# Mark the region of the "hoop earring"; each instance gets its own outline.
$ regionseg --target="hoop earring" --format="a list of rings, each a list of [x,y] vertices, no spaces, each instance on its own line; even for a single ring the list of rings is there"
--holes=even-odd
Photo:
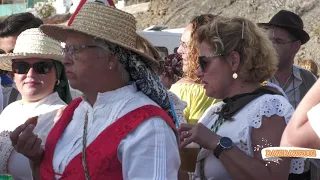
[[[238,78],[238,74],[237,73],[233,73],[232,77],[234,78],[232,79],[237,79]]]
[[[60,84],[60,80],[57,80],[56,83],[56,85],[59,85]]]

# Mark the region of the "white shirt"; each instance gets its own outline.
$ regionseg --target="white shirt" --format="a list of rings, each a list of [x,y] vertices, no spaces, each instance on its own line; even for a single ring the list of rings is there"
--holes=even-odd
[[[27,103],[23,104],[22,101],[17,101],[12,103],[6,107],[0,116],[0,132],[8,131],[12,131],[25,122],[30,117],[38,116],[38,122],[34,130],[34,131],[42,140],[42,146],[44,146],[46,138],[48,134],[53,126],[55,122],[54,118],[58,109],[62,108],[65,104],[60,98],[57,93],[52,93],[52,94],[38,102],[26,104]],[[31,169],[27,158],[21,154],[13,150],[8,162],[9,164],[8,169],[9,173],[13,176],[15,180],[31,180],[32,178]],[[8,152],[5,150],[12,147],[11,142],[9,138],[0,138],[0,175],[3,171],[1,168],[7,160],[8,156]]]
[[[261,128],[262,120],[264,116],[270,117],[274,115],[284,117],[287,124],[295,110],[293,108],[285,97],[277,95],[269,95],[267,94],[255,99],[248,104],[235,115],[233,117],[235,121],[228,121],[222,124],[218,130],[217,134],[223,137],[229,137],[238,148],[243,151],[249,156],[253,157],[254,149],[258,147],[252,147],[251,136],[251,128]],[[198,156],[198,161],[205,158],[205,165],[204,163],[205,175],[208,180],[221,180],[219,179],[227,180],[231,180],[231,176],[220,161],[220,160],[215,157],[211,151],[202,148]],[[217,120],[218,116],[215,112],[219,112],[221,108],[224,103],[220,102],[208,108],[208,109],[203,116],[199,121],[199,122],[204,124],[209,130],[216,120]],[[298,173],[302,173],[304,168],[304,159],[293,159],[291,167],[291,172]],[[200,163],[197,163],[196,170],[193,179],[200,180]],[[265,144],[267,143],[262,141],[261,144]],[[299,166],[300,161],[302,165],[300,168]]]
[[[309,110],[307,114],[308,118],[308,120],[310,124],[315,132],[319,137],[320,139],[320,104],[319,104],[315,106],[310,110]]]
[[[162,119],[158,117],[153,117],[139,125],[136,129],[125,137],[119,144],[117,152],[120,163],[121,161],[124,180],[173,180],[177,179],[177,175],[180,164],[180,160],[176,136],[170,126]],[[133,84],[121,88],[116,90],[98,94],[97,99],[93,107],[86,101],[82,101],[76,109],[72,120],[65,130],[63,134],[58,142],[54,152],[53,163],[53,167],[56,173],[62,174],[67,165],[75,156],[81,152],[82,148],[82,139],[84,123],[86,112],[88,112],[88,121],[87,146],[89,146],[102,131],[121,117],[135,109],[145,105],[157,105],[151,99],[141,92],[137,90],[137,87]]]

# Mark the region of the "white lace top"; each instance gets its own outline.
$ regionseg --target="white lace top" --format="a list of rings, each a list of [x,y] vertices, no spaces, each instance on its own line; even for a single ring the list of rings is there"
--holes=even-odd
[[[236,120],[225,122],[219,129],[217,135],[229,137],[238,148],[243,151],[248,155],[253,157],[254,149],[259,147],[252,147],[251,136],[251,129],[260,127],[262,123],[263,116],[269,117],[273,115],[277,115],[285,118],[286,124],[289,121],[294,111],[293,107],[290,104],[287,99],[282,96],[276,95],[263,95],[248,104],[233,117]],[[205,163],[205,175],[208,180],[221,179],[226,180],[231,179],[231,177],[220,161],[213,154],[213,153],[203,148],[198,155],[198,161],[206,156]],[[219,102],[208,109],[203,116],[199,121],[210,129],[219,116],[213,112],[219,111],[224,103],[223,102]],[[297,160],[292,160],[291,172],[298,174],[303,172],[304,168],[304,159],[299,159]],[[200,163],[197,163],[196,171],[193,179],[198,180],[200,179]],[[267,143],[261,142],[261,146]],[[263,147],[260,147],[260,151]]]

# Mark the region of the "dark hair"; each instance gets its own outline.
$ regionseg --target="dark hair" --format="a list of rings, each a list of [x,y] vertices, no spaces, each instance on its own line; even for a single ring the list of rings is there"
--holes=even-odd
[[[199,83],[200,81],[201,80],[197,77],[196,73],[199,65],[198,64],[199,49],[198,49],[196,40],[195,39],[196,32],[198,28],[209,23],[213,21],[217,16],[212,14],[204,14],[194,17],[190,22],[190,24],[192,24],[191,36],[188,45],[188,50],[189,48],[188,57],[188,66],[187,71],[184,75],[193,81]]]
[[[8,17],[1,22],[0,23],[0,37],[14,36],[18,36],[20,33],[28,29],[33,28],[37,28],[44,23],[43,22],[41,19],[40,19],[34,16],[32,13],[26,12],[27,13],[22,13],[14,14]]]

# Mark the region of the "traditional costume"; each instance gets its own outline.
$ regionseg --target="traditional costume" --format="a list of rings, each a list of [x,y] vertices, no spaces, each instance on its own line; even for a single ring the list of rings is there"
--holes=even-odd
[[[137,36],[134,17],[130,14],[104,4],[91,2],[84,5],[75,18],[70,27],[55,25],[45,25],[41,27],[44,33],[62,42],[66,41],[66,32],[78,32],[104,41],[108,44],[109,50],[124,66],[130,75],[132,83],[119,89],[98,94],[97,99],[93,106],[89,104],[85,97],[74,100],[65,110],[62,116],[50,133],[47,139],[45,151],[40,170],[41,179],[104,179],[108,180],[133,179],[168,179],[173,180],[177,179],[177,175],[180,164],[178,145],[169,98],[166,90],[162,85],[155,72],[159,69],[160,63],[144,53],[135,48]]]

